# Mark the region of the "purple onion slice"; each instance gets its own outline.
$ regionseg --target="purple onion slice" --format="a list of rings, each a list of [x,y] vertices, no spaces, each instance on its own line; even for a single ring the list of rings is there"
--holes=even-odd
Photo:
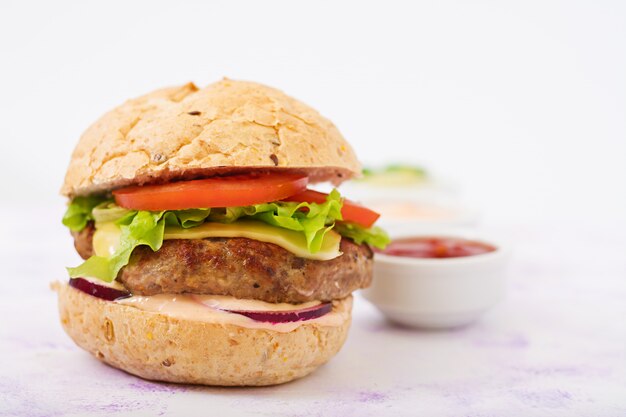
[[[223,310],[231,313],[243,315],[251,319],[261,322],[266,322],[274,324],[302,321],[318,318],[328,313],[332,310],[332,305],[329,301],[321,304],[303,309],[283,311],[261,311],[239,310]]]
[[[83,278],[70,278],[69,283],[70,286],[95,297],[110,301],[114,301],[118,299],[131,297],[131,293],[127,291],[113,288],[95,283]]]

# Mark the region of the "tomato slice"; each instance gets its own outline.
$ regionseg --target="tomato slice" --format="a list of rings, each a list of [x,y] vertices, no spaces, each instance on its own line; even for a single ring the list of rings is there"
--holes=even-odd
[[[343,202],[342,213],[343,221],[356,223],[367,228],[372,226],[380,216],[380,214],[363,206],[346,199],[344,199]],[[288,201],[315,203],[324,203],[328,194],[308,189],[298,194],[292,195],[284,200]]]
[[[308,183],[308,177],[294,174],[251,174],[229,176],[187,181],[182,181],[159,185],[133,186],[120,189],[113,191],[114,199],[119,206],[130,209],[155,211],[166,210],[177,210],[197,208],[228,207],[252,205],[281,200],[305,190]]]

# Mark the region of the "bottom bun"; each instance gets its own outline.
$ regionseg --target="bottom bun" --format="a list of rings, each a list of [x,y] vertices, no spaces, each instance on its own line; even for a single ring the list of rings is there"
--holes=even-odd
[[[99,299],[61,283],[55,287],[58,292],[61,321],[66,332],[77,344],[105,363],[146,379],[178,383],[230,386],[260,386],[284,383],[307,375],[326,362],[337,353],[345,341],[350,324],[351,296],[337,302],[333,308],[348,312],[340,326],[322,326],[313,322],[302,324],[292,331],[283,333],[271,330],[247,328],[230,324],[221,324],[180,319]]]

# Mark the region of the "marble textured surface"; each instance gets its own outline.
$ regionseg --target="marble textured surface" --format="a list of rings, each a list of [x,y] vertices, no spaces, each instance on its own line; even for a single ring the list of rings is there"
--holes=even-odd
[[[77,416],[194,415],[341,416],[403,416],[408,415],[485,417],[492,416],[587,416],[626,417],[626,234],[623,227],[612,225],[575,228],[554,224],[498,228],[499,233],[506,234],[515,245],[509,276],[510,282],[507,300],[474,325],[452,331],[423,332],[392,326],[365,300],[357,296],[350,338],[339,355],[308,378],[278,387],[262,388],[212,388],[151,383],[105,366],[74,346],[57,321],[55,296],[48,288],[49,281],[63,278],[63,266],[76,261],[66,231],[48,218],[37,220],[38,212],[21,209],[3,207],[0,212],[5,220],[11,213],[15,221],[2,223],[0,247],[4,281],[0,299],[0,416]]]

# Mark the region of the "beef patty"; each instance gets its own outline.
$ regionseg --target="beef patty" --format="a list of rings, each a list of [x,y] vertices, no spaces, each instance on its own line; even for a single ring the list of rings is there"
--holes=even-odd
[[[160,250],[154,253],[148,246],[137,247],[132,253],[129,264],[120,271],[117,278],[135,295],[151,295],[163,293],[183,293],[229,295],[239,298],[257,299],[273,303],[299,303],[316,300],[328,301],[345,297],[357,289],[369,286],[372,278],[373,253],[367,245],[359,245],[344,237],[341,242],[342,255],[332,260],[322,261],[301,258],[276,245],[245,238],[206,238],[208,239],[165,240]],[[78,233],[73,233],[77,251],[85,259],[93,254],[92,240],[95,227],[91,224]]]

